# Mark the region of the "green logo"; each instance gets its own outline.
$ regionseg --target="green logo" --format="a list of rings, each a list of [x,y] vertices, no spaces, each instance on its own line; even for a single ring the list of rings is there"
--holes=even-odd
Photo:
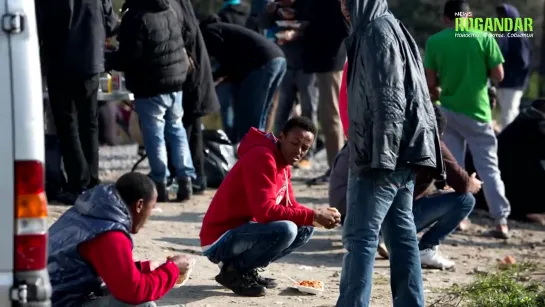
[[[508,36],[506,37],[520,36],[533,37],[533,18],[496,18],[464,17],[455,19],[455,31],[458,32],[474,31],[483,32],[488,32],[485,34],[497,37],[501,37]]]

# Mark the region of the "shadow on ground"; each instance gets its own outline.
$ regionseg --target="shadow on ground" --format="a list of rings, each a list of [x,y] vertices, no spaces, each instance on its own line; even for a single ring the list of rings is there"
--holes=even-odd
[[[158,302],[157,301],[158,306],[164,306],[176,304],[188,304],[198,302],[209,297],[220,296],[228,298],[234,296],[234,294],[218,285],[193,285],[189,284],[177,289],[173,289],[164,297]]]
[[[150,217],[150,220],[155,221],[175,222],[190,223],[197,223],[201,224],[204,216],[204,213],[194,212],[185,212],[179,215],[167,215],[155,214]]]

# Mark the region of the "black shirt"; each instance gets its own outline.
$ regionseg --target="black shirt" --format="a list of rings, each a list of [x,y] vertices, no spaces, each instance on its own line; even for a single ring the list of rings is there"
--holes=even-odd
[[[214,78],[227,77],[234,80],[244,78],[249,72],[262,66],[273,59],[284,56],[282,51],[274,42],[270,41],[260,34],[240,26],[220,22],[202,25],[201,29],[203,36],[209,55],[215,59],[219,65],[219,69],[214,72]]]

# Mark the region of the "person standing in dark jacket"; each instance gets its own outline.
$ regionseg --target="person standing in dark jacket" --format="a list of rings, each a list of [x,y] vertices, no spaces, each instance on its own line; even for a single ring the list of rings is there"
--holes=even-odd
[[[188,69],[188,58],[185,50],[181,24],[177,12],[169,4],[168,0],[128,0],[127,11],[123,16],[118,35],[119,48],[108,62],[111,69],[125,72],[126,88],[135,94],[135,109],[138,115],[145,147],[151,169],[151,177],[157,186],[159,202],[169,201],[166,185],[169,175],[166,142],[170,148],[172,163],[176,171],[176,176],[179,186],[177,200],[182,201],[189,199],[192,193],[192,180],[196,176],[188,144],[187,134],[182,122],[183,113],[182,92]]]
[[[249,15],[249,8],[243,3],[239,0],[224,0],[222,7],[218,13],[219,18],[222,22],[227,23],[233,24],[241,26],[245,26]]]
[[[347,251],[344,260],[337,306],[369,306],[375,256],[381,230],[390,252],[391,285],[393,298],[393,306],[425,307],[422,279],[420,256],[412,208],[416,172],[426,169],[436,178],[444,179],[444,171],[437,124],[427,85],[418,47],[406,28],[388,9],[386,0],[342,0],[343,9],[354,30],[346,41],[348,60],[348,106],[350,126],[348,139],[350,152],[349,175],[347,191],[347,212],[343,228],[343,243]]]
[[[281,81],[286,70],[286,62],[283,52],[275,43],[268,40],[263,36],[253,31],[240,26],[219,22],[217,16],[211,16],[201,23],[201,29],[206,46],[210,56],[219,64],[214,73],[214,79],[221,84],[216,88],[219,96],[223,123],[227,134],[233,143],[238,143],[247,132],[253,127],[261,130],[265,130],[267,118],[274,94]],[[234,116],[234,121],[230,115],[231,105]]]
[[[98,108],[97,95],[99,84],[99,74],[104,71],[104,48],[106,37],[111,36],[117,24],[117,17],[114,13],[111,0],[94,1],[90,0],[60,0],[41,3],[37,7],[38,28],[40,41],[42,62],[46,77],[50,104],[58,134],[61,151],[67,175],[67,201],[72,203],[81,192],[100,183],[98,173],[99,154],[98,125]]]
[[[435,181],[428,170],[424,169],[417,172],[415,179],[414,198],[412,211],[417,232],[424,232],[419,242],[420,255],[422,267],[432,269],[448,269],[454,267],[455,263],[442,255],[438,249],[440,243],[456,229],[462,220],[470,214],[475,205],[475,199],[473,195],[481,189],[482,182],[476,178],[474,174],[470,176],[457,162],[443,142],[440,143],[445,163],[448,189],[440,190],[435,193],[431,192],[435,189]],[[329,199],[330,205],[338,209],[341,214],[341,222],[346,214],[346,196],[349,168],[349,149],[346,145],[337,156],[332,170],[329,185]],[[434,106],[435,112],[440,134],[446,125],[446,120],[438,107]],[[387,249],[379,244],[377,252],[385,258],[389,258]]]
[[[497,89],[498,101],[500,105],[501,115],[500,124],[503,129],[512,122],[517,116],[519,112],[521,99],[528,85],[531,70],[532,48],[532,44],[529,38],[522,33],[510,33],[510,35],[498,38],[498,44],[505,60],[504,65],[505,77],[499,84]],[[500,18],[505,18],[514,19],[520,17],[519,11],[513,6],[508,4],[501,4],[496,9],[497,13]]]
[[[339,0],[297,0],[303,1],[298,18],[306,23],[303,29],[302,38],[302,46],[303,71],[308,74],[315,74],[318,91],[318,121],[324,134],[328,165],[331,167],[335,157],[345,143],[340,117],[338,101],[343,69],[346,58],[346,52],[343,42],[348,35],[350,30],[349,25],[341,13]],[[329,176],[329,170],[325,175],[315,181],[327,181]]]
[[[178,0],[171,3],[181,19],[182,32],[188,57],[191,64],[185,81],[183,87],[183,105],[184,113],[182,121],[189,137],[189,146],[196,174],[196,178],[193,183],[193,193],[203,193],[207,186],[204,165],[205,160],[201,117],[202,117],[219,110],[219,103],[215,88],[210,61],[204,40],[199,26],[199,22],[195,14],[192,4],[190,0]]]

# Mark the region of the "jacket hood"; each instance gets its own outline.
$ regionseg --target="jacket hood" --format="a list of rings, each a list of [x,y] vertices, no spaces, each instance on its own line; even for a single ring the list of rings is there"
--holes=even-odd
[[[354,28],[364,27],[365,26],[372,21],[384,15],[389,14],[388,6],[386,0],[347,0],[347,9],[349,10],[351,22]]]
[[[251,128],[249,132],[245,135],[240,144],[237,153],[239,157],[241,157],[254,148],[261,147],[265,147],[271,150],[277,158],[277,162],[282,160],[280,152],[277,146],[278,139],[271,133],[266,133],[255,128]]]
[[[511,18],[519,18],[520,16],[520,14],[517,8],[509,4],[504,3],[504,4],[499,5],[498,8],[502,8],[504,11],[505,9],[506,17]]]
[[[74,205],[75,210],[79,213],[84,216],[95,218],[101,220],[105,220],[119,223],[125,226],[128,233],[130,233],[132,222],[131,216],[128,207],[119,196],[113,184],[102,184],[104,185],[99,185],[79,196]]]
[[[149,11],[152,12],[161,12],[169,9],[169,4],[168,0],[127,0],[127,5],[129,9],[131,8]]]

